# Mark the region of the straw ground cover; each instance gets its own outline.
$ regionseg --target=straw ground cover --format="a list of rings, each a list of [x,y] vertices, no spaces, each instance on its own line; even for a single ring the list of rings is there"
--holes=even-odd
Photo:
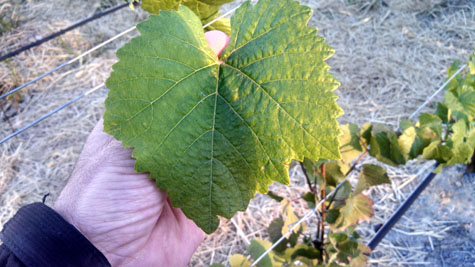
[[[471,1],[419,1],[416,6],[412,0],[396,1],[338,1],[308,0],[301,2],[314,8],[314,16],[309,24],[318,26],[320,33],[337,52],[329,61],[332,71],[342,84],[337,93],[340,97],[339,102],[346,114],[339,120],[343,123],[384,122],[395,126],[425,100],[443,81],[447,67],[454,59],[465,61],[475,44],[475,3]],[[7,221],[21,205],[41,200],[44,194],[51,193],[48,204],[53,202],[66,182],[87,135],[102,114],[106,90],[102,89],[0,147],[0,225]],[[459,261],[473,262],[474,231],[470,214],[473,203],[464,210],[455,207],[467,207],[456,202],[464,200],[460,196],[473,194],[473,178],[462,177],[462,168],[453,167],[446,175],[440,175],[387,240],[382,244],[369,262],[376,265],[453,262],[446,253],[450,250]],[[2,137],[26,124],[77,95],[104,81],[110,72],[110,66],[116,61],[113,51],[129,38],[123,38],[117,42],[71,66],[29,87],[13,99],[0,102],[2,119],[0,133]],[[0,92],[25,82],[115,34],[132,26],[146,16],[140,11],[123,10],[0,64]],[[0,0],[0,14],[1,22],[0,50],[2,54],[18,45],[63,27],[98,10],[121,1],[32,1]],[[207,265],[213,262],[225,262],[228,255],[245,250],[247,240],[255,237],[264,238],[267,225],[278,213],[279,204],[268,200],[266,196],[258,196],[244,213],[240,213],[232,220],[223,222],[219,230],[207,238],[192,260],[192,265]],[[376,217],[363,228],[363,236],[368,238],[374,233],[373,226],[385,221],[421,178],[429,165],[415,162],[403,168],[389,168],[394,185],[381,187],[370,192],[376,203]],[[288,188],[276,185],[272,189],[291,197],[306,189],[300,172],[298,168],[291,170],[292,186]],[[305,204],[296,200],[294,207],[302,215]],[[225,11],[238,3],[234,2],[225,6]]]

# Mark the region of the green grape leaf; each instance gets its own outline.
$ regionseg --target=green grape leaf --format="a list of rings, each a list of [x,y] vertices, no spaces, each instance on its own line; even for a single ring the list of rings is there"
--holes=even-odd
[[[446,166],[458,164],[462,163],[467,164],[471,162],[471,160],[474,150],[474,148],[465,143],[460,143],[455,146],[452,151],[453,156],[444,164],[441,166]]]
[[[325,221],[330,224],[334,224],[336,223],[338,218],[340,215],[339,209],[331,209],[327,211]]]
[[[304,158],[304,159],[302,162],[304,168],[301,170],[304,171],[306,173],[310,180],[311,181],[313,182],[315,177],[315,172],[317,168],[317,163],[314,161],[308,158]]]
[[[272,244],[268,241],[259,239],[253,239],[247,250],[251,257],[255,260],[261,256],[266,250],[270,248]],[[259,266],[264,267],[271,267],[278,266],[276,262],[280,259],[273,251],[272,251],[262,258],[263,259],[259,262]]]
[[[345,229],[351,226],[356,224],[361,221],[368,220],[372,217],[374,213],[373,206],[373,201],[368,197],[362,194],[359,194],[352,197],[347,200],[344,206],[339,209],[340,215],[334,224],[330,224],[331,229],[335,231],[340,231]]]
[[[390,184],[391,182],[387,174],[386,169],[380,166],[372,164],[364,164],[357,184],[354,193],[356,195],[362,192],[362,191],[371,187],[383,184]]]
[[[431,141],[430,139],[426,139],[419,137],[421,136],[416,136],[416,137],[412,146],[409,154],[409,158],[412,159],[416,158],[423,153],[423,151],[429,144],[430,146]]]
[[[362,125],[360,132],[361,136],[365,141],[366,146],[367,145],[371,143],[371,139],[372,135],[373,125],[370,123],[368,122]]]
[[[358,256],[351,259],[349,265],[351,267],[357,267],[366,266],[369,253],[371,252],[370,248],[364,244],[360,243],[358,243],[358,248],[359,252],[360,252]]]
[[[451,136],[452,143],[455,147],[456,146],[464,142],[464,139],[467,134],[468,128],[467,130],[467,126],[464,120],[460,120],[456,122],[451,127],[453,132]]]
[[[326,184],[331,186],[335,186],[345,178],[345,175],[342,171],[340,162],[336,161],[331,161],[325,164],[325,172]]]
[[[436,115],[445,123],[449,123],[451,116],[451,111],[447,106],[447,105],[441,102],[439,102],[437,106],[437,108],[435,114]]]
[[[251,198],[258,192],[265,193],[272,182],[289,184],[288,167],[292,159],[301,161],[305,157],[339,159],[338,136],[340,132],[336,118],[342,114],[333,92],[340,83],[328,72],[329,68],[325,61],[333,52],[313,27],[307,26],[312,10],[291,0],[261,0],[255,5],[245,1],[231,19],[232,31],[231,42],[219,59],[207,44],[199,18],[185,6],[180,6],[177,11],[162,11],[136,26],[141,34],[116,52],[119,60],[106,84],[110,90],[105,103],[104,129],[128,148],[134,148],[135,168],[137,172],[148,172],[160,188],[167,191],[173,206],[179,208],[208,234],[219,226],[218,216],[230,218],[239,210],[245,210]]]
[[[475,115],[475,90],[466,86],[460,86],[462,92],[458,95],[451,91],[447,92],[444,97],[445,99],[445,103],[455,116],[460,119],[472,120]]]
[[[273,199],[279,202],[281,202],[284,198],[280,196],[272,191],[268,191],[267,193],[267,197],[268,196]]]
[[[311,209],[315,208],[316,203],[315,194],[314,194],[311,192],[306,192],[306,193],[302,195],[302,200],[303,198],[306,202],[309,209]]]
[[[433,114],[427,113],[422,113],[419,119],[420,129],[427,131],[422,133],[422,136],[427,139],[436,139],[440,138],[442,130],[442,120],[437,116]]]
[[[448,84],[445,89],[448,91],[452,91],[456,90],[459,85],[463,79],[461,73],[458,73]],[[460,67],[460,63],[461,64],[459,60],[456,60],[449,66],[447,74],[447,80],[453,75],[457,72]]]
[[[349,236],[348,231],[336,233],[330,231],[328,235],[330,243],[329,241],[325,248],[329,255],[328,261],[331,263],[343,263],[348,264],[350,260],[359,256],[360,252],[358,248],[358,242],[353,237]],[[342,266],[337,264],[336,266]]]
[[[465,120],[460,120],[452,125],[452,130],[453,132],[448,143],[452,145],[452,157],[442,166],[447,166],[462,163],[466,164],[470,163],[475,147],[475,132],[472,122],[471,128],[468,128]]]
[[[471,122],[469,128],[467,132],[466,138],[466,142],[470,147],[475,148],[475,122]]]
[[[422,155],[424,159],[432,159],[437,161],[440,163],[445,163],[449,161],[453,156],[453,153],[450,147],[441,143],[440,141],[435,141],[431,143],[431,144],[424,148],[423,153]]]
[[[387,164],[395,166],[406,163],[406,160],[397,140],[397,136],[394,132],[388,131],[382,131],[374,133],[371,139],[371,144],[370,155],[374,157],[380,161]]]
[[[279,217],[280,218],[275,218],[269,225],[267,230],[269,235],[269,238],[272,243],[274,243],[279,239],[282,237],[282,230],[284,226],[284,221]],[[273,249],[274,251],[283,252],[287,247],[288,240],[286,239],[285,239],[281,242]]]
[[[348,235],[344,232],[337,233],[333,232],[330,232],[328,236],[329,236],[330,240],[332,243],[332,244],[336,246],[339,243],[346,241],[349,239]]]
[[[346,200],[349,198],[352,192],[352,188],[351,184],[347,181],[345,181],[336,193],[333,199],[334,199],[332,206],[332,208],[336,208],[340,207],[344,205]],[[330,190],[327,190],[327,192],[330,192]]]
[[[267,230],[271,241],[274,242],[283,236],[282,235],[281,233],[284,225],[284,221],[279,217],[280,218],[275,218],[269,225]]]
[[[293,248],[287,249],[286,252],[286,258],[290,258],[290,262],[295,262],[293,261],[298,260],[305,264],[305,266],[313,266],[309,260],[316,259],[322,259],[322,256],[320,251],[313,247],[303,244],[299,244]]]

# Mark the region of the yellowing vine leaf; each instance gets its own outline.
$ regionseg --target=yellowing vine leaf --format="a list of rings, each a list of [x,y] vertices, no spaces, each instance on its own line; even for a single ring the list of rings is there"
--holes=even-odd
[[[299,221],[299,219],[296,214],[295,214],[291,205],[291,202],[286,199],[285,199],[281,201],[282,211],[282,215],[284,220],[284,224],[281,230],[281,234],[284,235],[288,232],[293,225]],[[292,231],[295,233],[302,232],[306,230],[307,228],[306,223],[304,222],[297,227]]]
[[[251,264],[244,255],[240,254],[235,254],[229,257],[229,265],[232,267],[249,267]]]
[[[187,6],[189,8],[201,19],[203,25],[204,25],[211,21],[220,16],[219,9],[221,5],[235,0],[142,0],[142,8],[147,11],[154,14],[158,14],[160,10],[175,10],[181,5]],[[225,18],[222,18],[205,29],[208,30],[219,30],[229,34],[231,33],[229,19]]]
[[[339,128],[336,119],[342,112],[333,93],[339,83],[328,71],[328,66],[324,61],[334,52],[317,33],[316,29],[306,25],[312,13],[311,9],[291,0],[262,0],[255,6],[246,1],[231,19],[232,34],[230,43],[220,60],[208,46],[198,17],[186,7],[180,6],[177,11],[162,11],[137,26],[141,34],[117,52],[119,60],[106,84],[110,90],[105,104],[104,129],[123,143],[123,147],[133,147],[137,172],[148,172],[161,189],[167,190],[174,207],[178,207],[207,233],[213,232],[219,224],[218,215],[229,218],[240,210],[245,210],[251,198],[258,192],[265,193],[273,180],[288,185],[288,166],[292,159],[301,160],[305,157],[313,159],[324,158],[339,159],[338,142]]]
[[[374,214],[373,205],[373,201],[368,197],[362,194],[358,194],[348,199],[345,204],[340,210],[340,214],[335,223],[329,225],[334,231],[338,231],[343,230],[352,225],[354,225],[361,221],[368,221]]]
[[[391,182],[387,174],[386,169],[380,166],[372,164],[363,164],[363,169],[362,170],[355,189],[354,194],[357,195],[363,191],[373,186],[384,184],[390,184]]]

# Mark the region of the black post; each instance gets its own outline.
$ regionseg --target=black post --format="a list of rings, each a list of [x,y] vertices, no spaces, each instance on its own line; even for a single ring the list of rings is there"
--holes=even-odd
[[[368,247],[372,250],[375,248],[391,229],[398,221],[410,207],[417,198],[423,191],[436,175],[433,171],[439,166],[439,163],[436,163],[433,168],[431,172],[417,187],[403,203],[394,213],[386,223],[382,226],[368,243]]]

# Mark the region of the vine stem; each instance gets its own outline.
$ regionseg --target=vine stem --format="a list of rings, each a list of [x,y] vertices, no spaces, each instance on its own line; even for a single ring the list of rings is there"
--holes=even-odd
[[[345,178],[349,176],[359,163],[362,159],[364,159],[369,153],[367,148],[366,151],[360,155],[356,161],[353,164],[350,168],[345,175]],[[335,192],[332,196],[327,207],[327,209],[329,209],[335,198],[338,191],[340,187],[338,187],[335,191]]]
[[[312,185],[307,173],[307,171],[303,163],[299,161],[300,166],[303,172],[306,179],[307,184],[311,192],[313,193],[315,192],[315,188]],[[316,183],[314,186],[316,187]]]
[[[321,213],[321,217],[322,219],[320,220],[321,230],[320,232],[321,236],[320,240],[323,247],[325,234],[325,223],[326,207],[324,203],[323,202]],[[326,177],[326,165],[324,162],[321,167],[321,172],[323,179],[323,185],[321,189],[321,199],[324,201],[326,198],[326,182],[327,184]],[[323,260],[323,264],[325,264],[325,252],[323,248],[321,251]],[[334,195],[335,197],[336,193],[336,191]]]
[[[294,223],[292,227],[276,241],[263,253],[249,266],[251,267],[256,266],[261,260],[279,244],[292,233],[294,229],[295,229],[303,222],[311,216],[315,214],[317,214],[317,210],[326,200],[327,199],[322,199],[316,204],[314,208],[309,211],[301,218],[295,223]],[[335,189],[333,189],[330,193],[326,195],[326,198],[328,198],[334,194],[335,194],[338,189],[342,186],[347,179],[349,177],[346,177],[343,181],[338,184]]]

